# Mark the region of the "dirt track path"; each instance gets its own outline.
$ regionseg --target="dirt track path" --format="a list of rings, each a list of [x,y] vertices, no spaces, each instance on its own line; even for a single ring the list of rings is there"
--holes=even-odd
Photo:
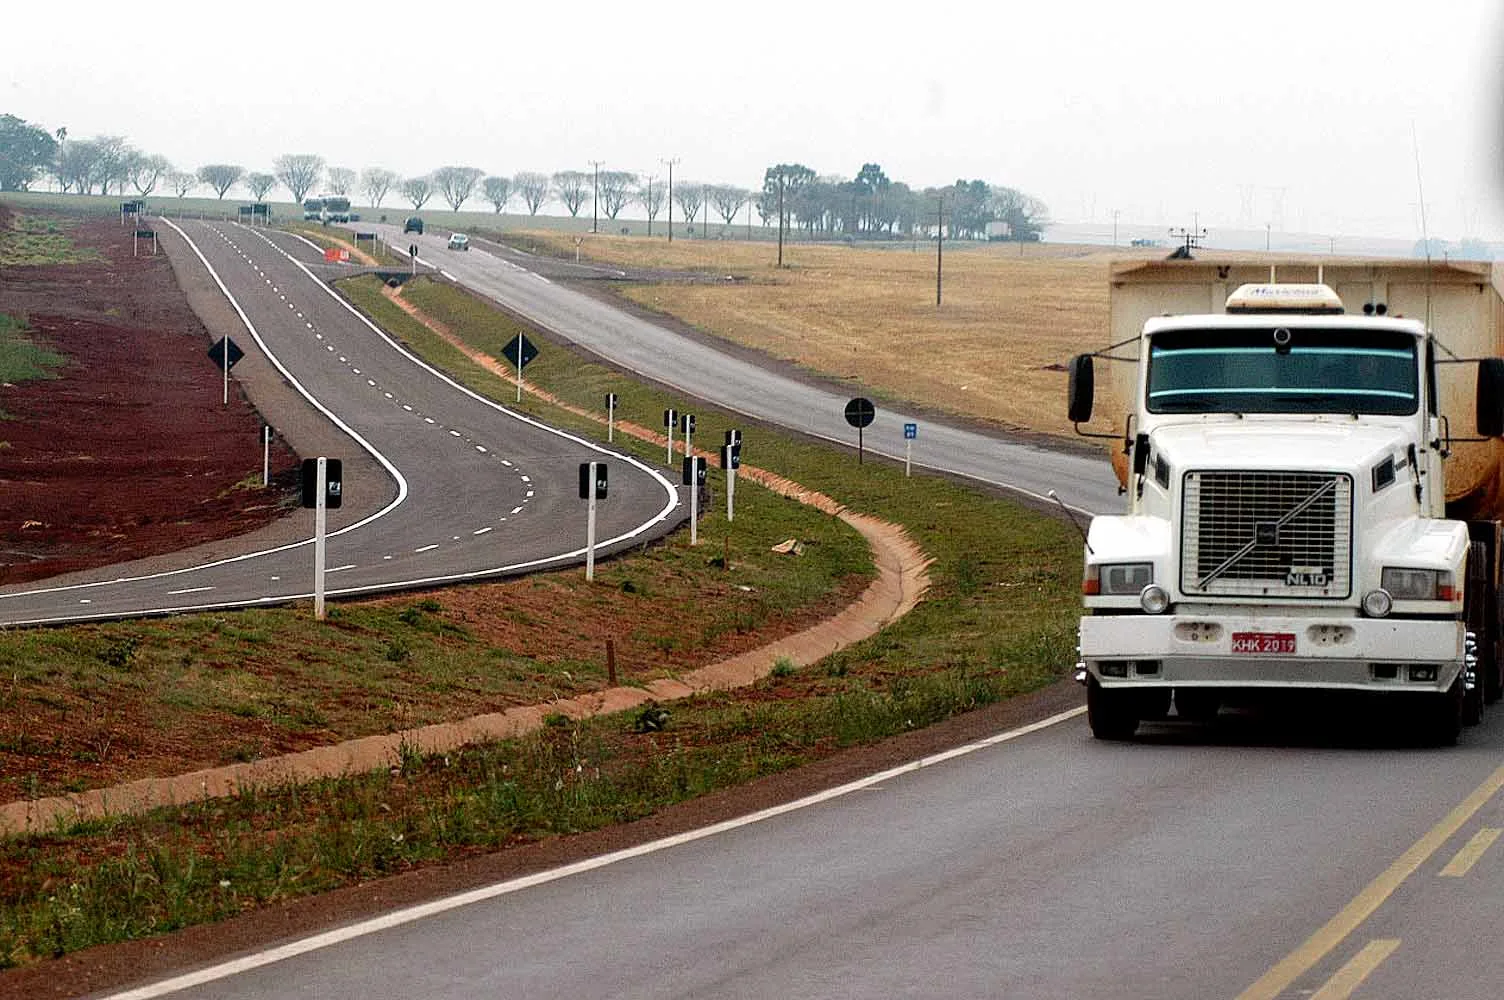
[[[470,743],[514,737],[539,729],[548,715],[561,714],[580,719],[751,683],[768,674],[781,659],[803,667],[873,634],[914,608],[929,585],[929,558],[899,525],[848,510],[830,497],[757,467],[741,466],[741,477],[838,517],[860,532],[870,544],[879,575],[852,604],[833,616],[802,631],[737,656],[691,671],[681,678],[657,680],[645,686],[615,687],[566,699],[345,742],[252,762],[199,770],[177,776],[143,779],[112,787],[43,799],[13,802],[0,808],[0,836],[47,829],[61,822],[143,812],[157,806],[234,795],[240,788],[263,787],[372,770],[393,764],[405,751],[442,752]],[[499,361],[466,345],[445,328],[388,289],[389,298],[480,365],[506,375]],[[667,442],[662,434],[636,424],[617,422],[622,432],[661,445]],[[571,412],[594,419],[598,416],[567,404],[538,389],[527,387],[530,392]]]

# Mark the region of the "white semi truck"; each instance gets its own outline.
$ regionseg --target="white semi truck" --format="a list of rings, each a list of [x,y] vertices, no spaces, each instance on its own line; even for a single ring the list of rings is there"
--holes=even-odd
[[[1149,718],[1207,720],[1241,697],[1273,690],[1322,691],[1375,699],[1433,742],[1449,743],[1501,693],[1500,588],[1504,470],[1504,309],[1499,268],[1483,263],[1216,259],[1120,261],[1111,266],[1110,346],[1071,361],[1068,410],[1079,432],[1110,439],[1127,513],[1092,518],[1086,541],[1078,679],[1087,685],[1090,726],[1099,739],[1125,739]]]

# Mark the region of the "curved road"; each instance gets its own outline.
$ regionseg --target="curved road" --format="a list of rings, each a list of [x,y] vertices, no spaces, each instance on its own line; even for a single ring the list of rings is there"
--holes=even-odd
[[[347,434],[347,457],[366,453],[385,472],[345,482],[347,503],[363,503],[375,512],[330,534],[327,547],[327,594],[336,596],[494,576],[584,561],[585,508],[577,493],[579,463],[604,459],[610,468],[610,497],[598,505],[597,537],[601,554],[665,533],[684,518],[677,490],[663,475],[635,459],[546,426],[464,389],[404,350],[345,303],[308,266],[321,257],[315,247],[295,237],[222,223],[184,222],[181,226],[163,219],[169,253],[193,255],[213,276],[250,332],[235,335],[249,353],[259,348],[306,399]],[[310,537],[290,545],[170,572],[135,575],[125,566],[116,579],[89,584],[12,588],[0,595],[0,624],[40,623],[279,602],[312,595],[312,512],[304,512]]]
[[[1280,727],[1256,715],[1226,715],[1217,729],[1149,725],[1134,745],[1094,741],[1078,710],[761,814],[373,919],[118,996],[463,999],[480,996],[658,997],[1235,998],[1239,1000],[1493,998],[1504,980],[1504,957],[1496,943],[1504,869],[1496,839],[1504,835],[1504,718],[1492,715],[1451,750],[1395,745],[1404,721],[1333,730],[1362,713],[1344,705]],[[600,306],[479,251],[440,259],[447,270],[529,316],[553,315],[583,340]],[[1071,461],[1020,477],[1027,448],[995,467],[1016,489],[1053,486],[1082,507],[1113,498],[1093,463]],[[837,398],[723,373],[714,351],[699,376],[782,400],[785,415],[824,436],[823,410]],[[611,316],[600,352],[626,365],[612,338],[650,345],[649,357],[670,364],[701,349]],[[777,422],[778,413],[739,395],[732,406]],[[730,392],[699,383],[698,395],[724,400]],[[1050,480],[1077,471],[1079,492]]]
[[[778,375],[709,345],[676,335],[656,324],[550,280],[543,272],[573,276],[602,270],[552,261],[489,242],[475,241],[467,252],[445,250],[447,236],[431,230],[423,236],[404,235],[397,225],[360,223],[359,230],[373,232],[403,254],[412,245],[419,247],[419,260],[554,334],[573,342],[623,368],[735,412],[846,446],[854,444],[854,432],[842,417],[849,395],[811,382]],[[883,407],[865,434],[865,448],[902,462],[904,455],[903,423],[919,423],[915,464],[1010,489],[1034,500],[1044,500],[1052,489],[1066,503],[1084,512],[1105,513],[1122,510],[1115,477],[1105,457],[1062,453]]]
[[[1442,750],[1366,745],[1375,735],[1358,733],[1353,746],[1269,743],[1267,726],[1206,732],[1154,726],[1139,746],[1092,741],[1077,711],[1033,732],[1010,733],[743,820],[367,921],[124,994],[125,998],[326,998],[464,1000],[475,997],[668,998],[1090,998],[1175,1000],[1361,997],[1377,1000],[1496,998],[1504,972],[1496,931],[1504,880],[1499,851],[1475,848],[1504,824],[1499,718],[1490,717],[1461,748]],[[1358,993],[1339,989],[1361,973],[1367,974]]]

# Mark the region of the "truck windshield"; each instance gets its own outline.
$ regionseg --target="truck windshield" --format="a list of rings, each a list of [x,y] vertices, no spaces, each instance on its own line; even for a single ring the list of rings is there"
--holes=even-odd
[[[1155,335],[1150,343],[1147,404],[1151,413],[1357,413],[1399,415],[1415,413],[1418,405],[1418,370],[1415,338],[1401,332],[1345,329],[1288,329],[1286,344],[1277,345],[1275,326],[1263,329],[1170,331]]]

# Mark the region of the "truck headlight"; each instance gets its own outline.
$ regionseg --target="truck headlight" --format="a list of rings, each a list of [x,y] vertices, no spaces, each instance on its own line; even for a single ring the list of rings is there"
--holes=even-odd
[[[1138,595],[1149,585],[1153,583],[1153,563],[1143,562],[1139,563],[1105,564],[1099,566],[1100,591],[1101,595],[1123,596]]]
[[[1415,601],[1456,600],[1452,573],[1443,570],[1384,567],[1381,576],[1381,586],[1396,601]]]
[[[1387,616],[1392,608],[1392,598],[1386,590],[1379,588],[1367,592],[1362,598],[1362,607],[1365,614],[1374,618],[1382,618]]]
[[[1140,605],[1145,612],[1152,615],[1162,614],[1169,607],[1170,597],[1167,591],[1158,585],[1151,584],[1144,587],[1140,594]]]

